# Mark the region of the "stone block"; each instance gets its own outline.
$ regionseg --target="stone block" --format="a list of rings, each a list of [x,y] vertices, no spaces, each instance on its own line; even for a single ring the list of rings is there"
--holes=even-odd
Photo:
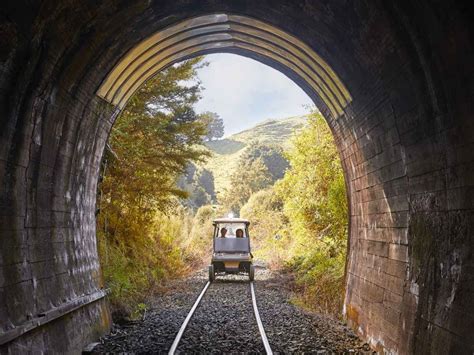
[[[448,188],[459,188],[467,186],[474,186],[474,162],[470,162],[465,164],[457,165],[452,167],[447,170],[447,184]]]
[[[62,303],[59,295],[62,293],[60,291],[61,285],[58,284],[56,277],[52,277],[35,280],[35,308],[38,314],[40,314],[48,311],[54,307],[58,306]],[[55,292],[51,294],[51,290],[55,290]],[[67,287],[65,284],[61,287]]]
[[[447,158],[447,165],[450,166],[458,166],[456,165],[472,162],[474,161],[474,143],[467,143],[463,142],[463,145],[447,146],[446,154]]]
[[[433,192],[437,192],[446,189],[446,170],[442,169],[435,171],[431,171],[427,173],[415,176],[411,176],[409,180],[409,184],[407,187],[408,192],[411,194],[418,194],[423,193],[428,191]]]
[[[30,264],[26,260],[22,263],[12,264],[6,265],[1,268],[3,272],[4,278],[4,287],[8,286],[25,281],[31,280],[32,277]]]
[[[367,240],[362,240],[360,241],[365,251],[369,254],[378,255],[376,256],[388,257],[389,251],[389,244],[384,242],[373,241]]]
[[[16,326],[23,324],[27,320],[29,315],[35,314],[34,301],[34,297],[31,295],[35,295],[32,281],[28,280],[13,284],[6,288],[4,293],[5,301],[8,306],[9,321]]]
[[[391,243],[389,245],[389,250],[388,255],[389,259],[397,260],[400,261],[404,262],[408,262],[408,246],[399,244],[395,244]]]
[[[28,246],[29,254],[29,259],[32,263],[37,262],[51,260],[53,260],[56,254],[52,242],[46,242],[46,241],[43,243],[37,243],[31,244]]]
[[[0,231],[0,265],[7,265],[16,264],[28,261],[28,251],[26,243],[26,236],[27,234],[25,230],[14,230],[10,231]]]
[[[447,190],[447,208],[450,210],[474,210],[474,189],[473,185],[468,187],[462,187],[450,189]]]
[[[361,203],[358,211],[360,215],[378,214],[383,213],[388,213],[404,211],[408,210],[408,199],[406,195],[400,195],[402,196],[397,196],[375,200],[363,203]]]
[[[51,259],[49,260],[35,262],[31,264],[31,272],[35,279],[35,280],[39,280],[48,278],[52,278],[56,273],[54,260]]]
[[[413,210],[430,212],[445,211],[447,208],[447,196],[445,190],[440,191],[419,193],[415,195],[410,195],[410,204]]]
[[[371,282],[361,278],[358,284],[358,293],[362,299],[368,302],[380,303],[383,302],[383,295],[384,289],[381,287],[376,285]]]
[[[393,329],[398,326],[400,318],[400,309],[395,309],[388,307],[387,307],[382,303],[376,303],[371,306],[372,308],[372,312],[375,317],[379,317],[381,318],[386,322],[390,323],[390,328]],[[396,335],[398,332],[398,330],[394,332],[396,333],[391,335],[391,339],[396,339]]]
[[[404,278],[400,278],[392,275],[385,274],[383,278],[384,289],[399,295],[403,295],[405,280],[404,282]]]
[[[401,279],[406,279],[407,275],[408,263],[401,261],[390,259],[386,259],[385,262],[384,272],[390,275],[397,277]]]
[[[376,241],[384,242],[388,242],[390,241],[390,237],[388,235],[388,229],[386,228],[360,228],[358,229],[359,233],[359,238],[362,239]]]
[[[364,216],[360,223],[362,227],[369,228],[391,228],[389,227],[398,228],[403,228],[408,226],[408,211],[403,211],[399,212],[391,212],[376,214],[371,214]]]
[[[21,215],[0,215],[0,232],[4,234],[4,231],[13,231],[11,230],[19,231],[24,230],[25,226],[25,217]]]
[[[384,296],[383,303],[385,306],[397,311],[400,311],[403,300],[402,296],[396,293],[394,293],[388,290],[384,290]]]

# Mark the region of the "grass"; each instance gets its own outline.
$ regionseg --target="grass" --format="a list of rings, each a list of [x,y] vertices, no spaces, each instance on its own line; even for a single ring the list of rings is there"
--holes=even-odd
[[[206,142],[206,146],[211,150],[216,153],[220,155],[230,155],[235,153],[239,151],[244,148],[246,147],[245,143],[237,141],[232,139],[229,139],[225,138],[227,139],[218,140],[214,141]]]

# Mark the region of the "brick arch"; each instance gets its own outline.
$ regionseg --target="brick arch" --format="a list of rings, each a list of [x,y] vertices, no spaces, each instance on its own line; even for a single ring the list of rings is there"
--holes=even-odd
[[[101,90],[124,58],[155,35],[192,19],[220,15],[228,16],[217,25],[237,24],[253,31],[251,43],[274,53],[258,52],[256,47],[224,49],[262,61],[285,73],[309,93],[322,110],[334,135],[342,160],[350,203],[350,229],[344,313],[350,325],[375,347],[391,352],[455,352],[474,347],[469,333],[473,326],[472,296],[473,175],[472,74],[472,33],[469,28],[469,10],[447,5],[348,2],[274,1],[120,1],[110,0],[94,5],[77,0],[24,5],[19,13],[19,2],[2,4],[0,68],[0,281],[0,342],[5,349],[17,351],[27,346],[63,351],[76,349],[106,330],[110,322],[101,284],[95,237],[95,195],[100,161],[108,133],[127,96],[117,100],[121,90]],[[333,74],[312,87],[308,78],[319,73],[291,49],[289,38],[308,47]],[[243,42],[248,37],[236,36],[231,25],[217,34],[232,42]],[[283,33],[288,43],[277,43],[263,25]],[[338,79],[351,98],[337,95],[330,77]],[[276,60],[276,46],[293,61]],[[203,50],[225,51],[221,48],[199,48]],[[157,48],[164,43],[157,40],[151,44]],[[246,24],[236,20],[249,19]]]

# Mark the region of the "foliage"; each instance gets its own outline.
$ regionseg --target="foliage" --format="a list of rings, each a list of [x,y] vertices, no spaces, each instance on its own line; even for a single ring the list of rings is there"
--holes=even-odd
[[[287,219],[283,212],[283,201],[274,191],[273,185],[270,187],[259,191],[253,194],[245,205],[241,208],[240,213],[241,217],[252,221],[251,228],[252,241],[255,257],[268,261],[271,268],[280,268],[284,262],[289,258],[288,249],[290,238],[287,227]]]
[[[111,291],[111,300],[115,311],[120,311],[125,316],[136,311],[135,305],[144,302],[148,294],[157,286],[161,284],[163,280],[181,275],[184,269],[179,242],[175,241],[175,236],[180,234],[182,223],[180,216],[169,217],[162,214],[157,214],[152,218],[140,218],[128,211],[120,215],[110,214],[106,217],[102,214],[101,219],[103,228],[98,231],[99,248],[103,273],[107,286]]]
[[[196,183],[203,188],[206,193],[210,196],[212,202],[215,198],[215,194],[214,179],[212,172],[207,169],[203,168],[201,168],[198,172],[195,179],[196,179]]]
[[[129,306],[142,302],[147,293],[163,280],[183,273],[184,267],[181,248],[177,239],[183,232],[183,211],[176,214],[178,207],[177,197],[186,197],[187,193],[176,186],[177,177],[182,175],[189,163],[201,161],[208,155],[201,144],[207,130],[206,125],[194,111],[193,106],[199,98],[200,88],[199,83],[188,87],[181,83],[188,82],[196,76],[196,69],[201,63],[201,59],[197,58],[169,67],[147,82],[133,97],[113,127],[104,160],[99,195],[98,235],[101,259],[105,280],[112,293],[112,302],[133,311]]]
[[[344,277],[345,253],[341,251],[335,254],[324,245],[319,244],[313,248],[310,248],[305,255],[299,255],[290,260],[286,265],[287,269],[296,274],[296,281],[297,301],[306,307],[322,313],[326,313],[339,316],[342,308],[344,285]]]
[[[290,253],[294,256],[288,262],[287,267],[296,272],[298,286],[302,288],[304,300],[314,308],[336,314],[341,308],[342,303],[344,268],[347,243],[347,222],[348,210],[343,173],[332,135],[322,116],[315,113],[309,121],[309,126],[293,139],[293,147],[288,154],[290,166],[283,179],[276,183],[275,190],[284,203],[283,210],[288,219],[292,241]]]
[[[240,210],[240,215],[252,221],[251,232],[254,243],[254,254],[259,258],[265,259],[274,269],[282,267],[295,276],[296,301],[309,308],[322,312],[338,315],[341,309],[344,283],[344,270],[346,254],[347,232],[347,205],[344,180],[339,158],[331,133],[324,119],[318,113],[313,113],[305,129],[293,135],[291,147],[286,155],[290,165],[284,172],[284,177],[272,186],[268,186],[261,190],[254,191]],[[250,161],[256,157],[262,160],[266,157],[276,154],[269,149],[268,145],[252,144],[253,149],[243,153],[240,159]],[[285,164],[274,164],[282,169]]]
[[[288,166],[288,162],[284,155],[282,148],[278,146],[269,144],[264,144],[257,141],[250,142],[239,158],[237,168],[230,177],[230,184],[231,188],[226,190],[220,200],[225,210],[239,213],[242,206],[247,203],[250,197],[255,193],[269,186],[279,179],[282,178]]]
[[[199,208],[194,216],[192,220],[192,226],[183,245],[183,248],[187,257],[187,263],[191,265],[201,266],[205,263],[209,263],[209,257],[212,252],[212,241],[213,229],[212,220],[217,217],[216,211],[210,204]]]
[[[272,181],[272,177],[268,169],[260,157],[252,161],[248,161],[240,160],[239,168],[232,175],[230,181],[231,185],[231,189],[225,191],[220,202],[225,210],[239,214],[241,208],[248,200],[252,194],[269,186]]]
[[[190,164],[186,170],[185,174],[180,177],[177,184],[180,188],[188,193],[188,197],[182,201],[183,204],[195,210],[204,205],[215,203],[216,199],[216,194],[214,184],[214,177],[211,171],[202,167],[197,168],[194,164]]]
[[[215,139],[219,139],[223,137],[224,133],[224,124],[223,119],[219,117],[217,113],[206,111],[200,115],[201,119],[206,123],[207,129],[207,133],[205,137],[207,141],[211,141]]]
[[[289,140],[294,133],[302,130],[307,124],[308,115],[304,115],[302,116],[295,116],[277,120],[273,119],[262,122],[251,128],[230,136],[229,139],[246,143],[252,142],[256,140],[263,144],[267,144],[278,145],[285,149],[290,147]]]
[[[248,146],[256,142],[263,145],[277,146],[283,150],[288,149],[290,145],[290,139],[293,133],[301,131],[306,125],[307,116],[305,115],[264,122],[244,131],[232,135],[226,138],[205,143],[208,148],[212,152],[212,156],[206,161],[204,167],[212,172],[214,177],[217,200],[221,199],[226,189],[230,189],[231,185],[231,175],[237,170],[241,169],[240,158],[247,150]]]
[[[284,156],[283,149],[279,146],[274,144],[262,143],[258,141],[255,141],[250,143],[246,150],[243,153],[240,158],[240,163],[252,162],[260,158],[268,170],[270,174],[272,183],[282,178],[286,170],[289,166],[288,160]]]

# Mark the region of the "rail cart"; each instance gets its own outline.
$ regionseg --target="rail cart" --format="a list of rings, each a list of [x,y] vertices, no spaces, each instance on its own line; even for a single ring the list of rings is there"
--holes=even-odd
[[[252,261],[253,257],[251,253],[250,244],[250,238],[248,228],[250,224],[249,220],[238,218],[220,218],[213,221],[214,230],[213,237],[213,252],[211,262],[209,266],[209,281],[214,281],[217,274],[237,274],[241,273],[248,274],[250,281],[254,280],[255,269]]]

